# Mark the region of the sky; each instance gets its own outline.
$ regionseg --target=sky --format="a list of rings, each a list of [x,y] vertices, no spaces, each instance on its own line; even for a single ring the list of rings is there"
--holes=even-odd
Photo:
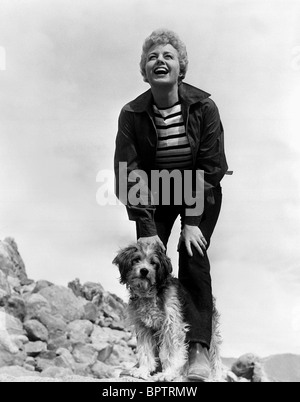
[[[139,72],[139,63],[143,40],[156,28],[166,27],[177,32],[187,46],[190,62],[186,82],[209,92],[219,108],[225,129],[227,158],[233,174],[222,181],[224,198],[222,213],[209,250],[217,306],[221,314],[224,356],[237,356],[251,351],[262,356],[280,353],[300,353],[300,145],[298,121],[300,96],[300,50],[299,1],[285,0],[125,0],[0,0],[0,240],[10,235],[16,239],[30,278],[46,279],[65,286],[72,279],[99,282],[107,289],[126,299],[126,289],[119,284],[117,268],[111,264],[117,250],[135,240],[135,225],[129,221],[124,207],[120,205],[99,206],[96,196],[101,183],[97,182],[99,172],[112,170],[118,115],[123,105],[148,89]],[[179,237],[179,227],[177,223],[169,245],[169,254],[177,273],[176,243]]]

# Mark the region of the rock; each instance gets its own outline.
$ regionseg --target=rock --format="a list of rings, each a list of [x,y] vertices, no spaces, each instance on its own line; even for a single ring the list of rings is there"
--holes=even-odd
[[[95,364],[91,369],[92,372],[95,377],[99,379],[113,378],[117,378],[117,375],[116,370],[106,364],[98,361]]]
[[[68,338],[72,344],[83,343],[90,343],[90,336],[93,331],[94,327],[94,326],[90,321],[84,320],[77,320],[68,324],[67,330],[67,334]]]
[[[43,310],[39,316],[39,321],[47,328],[50,337],[55,337],[65,335],[67,329],[67,325],[65,321],[61,318],[52,316],[52,315],[45,311],[44,312]]]
[[[13,291],[17,291],[19,290],[21,286],[21,282],[20,279],[16,278],[17,277],[13,277],[9,275],[7,277],[8,284],[9,282],[10,287]]]
[[[40,376],[39,373],[33,373],[31,370],[29,371],[21,367],[17,366],[12,366],[8,367],[4,367],[0,368],[0,375],[6,375],[18,378],[19,377],[29,377],[35,376],[33,377],[38,377]]]
[[[42,314],[47,313],[51,314],[51,308],[49,303],[48,300],[41,295],[39,294],[33,294],[29,296],[25,302],[26,312],[26,321],[32,319],[39,319],[39,318]]]
[[[98,306],[102,305],[104,294],[104,288],[98,283],[88,282],[84,284],[82,289],[85,299],[94,303]]]
[[[238,377],[242,377],[248,380],[252,380],[254,372],[255,364],[260,362],[260,358],[259,357],[255,355],[250,353],[242,356],[233,364],[231,371]]]
[[[71,290],[61,286],[51,286],[42,289],[39,294],[47,300],[51,308],[52,315],[61,316],[67,322],[79,320],[84,316],[83,302],[78,298],[74,294]]]
[[[82,286],[79,279],[77,278],[73,281],[68,283],[68,288],[72,290],[72,291],[76,297],[84,297],[83,290],[82,291]]]
[[[7,331],[9,335],[16,335],[20,336],[25,335],[25,331],[23,330],[23,326],[21,321],[17,318],[7,313],[1,312],[0,313],[0,330],[5,330]]]
[[[41,280],[36,282],[35,286],[32,291],[33,294],[40,292],[41,290],[50,286],[54,286],[54,284],[48,281],[44,280]]]
[[[95,364],[97,360],[98,356],[98,351],[90,344],[84,345],[86,344],[79,344],[74,347],[72,354],[77,364],[78,363],[86,364],[90,366],[91,366]]]
[[[42,311],[38,320],[47,328],[49,336],[48,345],[48,349],[55,351],[59,348],[62,347],[68,348],[71,344],[67,337],[67,325],[61,317],[55,317],[48,313],[44,311]]]
[[[35,363],[36,371],[41,372],[42,372],[48,368],[51,367],[55,367],[55,361],[54,359],[52,360],[40,357],[38,357],[35,359]]]
[[[92,323],[96,323],[98,317],[99,311],[95,304],[88,302],[88,303],[84,305],[84,314],[83,318],[92,322]]]
[[[49,367],[44,370],[41,374],[42,377],[59,378],[64,378],[70,376],[74,375],[73,374],[72,370],[65,368],[60,367],[56,367],[52,366],[54,367]]]
[[[47,329],[43,324],[36,320],[29,320],[24,323],[24,328],[30,341],[42,341],[47,342],[49,337],[49,334]]]
[[[22,366],[26,358],[26,355],[23,350],[18,347],[23,347],[23,344],[18,344],[17,340],[19,336],[23,336],[20,333],[19,320],[5,313],[0,312],[0,367],[15,365],[19,365]]]
[[[39,355],[41,353],[47,350],[47,344],[44,342],[38,341],[36,342],[28,342],[25,346],[25,351],[28,356],[35,357]]]
[[[25,303],[23,299],[19,296],[15,295],[12,295],[7,299],[5,307],[6,312],[12,315],[17,318],[21,321],[25,321],[24,320],[26,313]]]
[[[35,358],[28,356],[26,359],[24,366],[24,368],[26,363],[26,369],[30,370],[31,371],[35,371],[36,366],[36,362]],[[29,368],[30,367],[32,368]]]
[[[92,376],[91,365],[86,363],[75,363],[75,367],[74,374],[78,376],[85,377],[87,377]]]
[[[0,269],[6,274],[13,277],[20,279],[20,281],[24,281],[28,280],[26,272],[24,263],[19,253],[17,245],[14,239],[8,237],[4,241],[0,241]]]
[[[113,351],[113,346],[108,344],[109,343],[102,343],[104,344],[99,344],[93,345],[98,352],[98,360],[101,362],[105,362],[111,355]]]
[[[109,342],[107,343],[113,344],[121,342],[123,340],[128,341],[132,336],[132,334],[127,332],[115,330],[113,330],[110,328],[104,328],[97,326],[95,326],[93,332],[91,336],[92,343],[96,345],[98,343]]]
[[[235,383],[239,382],[239,378],[231,371],[228,371],[227,374],[227,382],[230,382]]]
[[[0,290],[2,290],[6,295],[10,295],[11,293],[11,288],[8,281],[7,276],[1,269],[1,264],[0,267]]]
[[[73,371],[75,370],[75,361],[70,351],[64,348],[60,348],[56,352],[58,356],[55,359],[55,366],[65,368],[67,368]]]
[[[131,363],[136,363],[136,356],[133,352],[132,349],[125,346],[119,345],[114,345],[112,353],[108,359],[106,360],[106,364],[111,364],[109,365],[117,366],[121,364],[121,363],[125,363],[127,364],[133,362]]]

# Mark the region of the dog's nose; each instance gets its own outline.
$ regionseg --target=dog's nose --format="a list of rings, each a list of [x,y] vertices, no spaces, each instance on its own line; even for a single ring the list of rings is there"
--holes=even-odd
[[[140,271],[140,273],[142,277],[146,277],[147,276],[149,272],[148,269],[144,268],[143,267]]]

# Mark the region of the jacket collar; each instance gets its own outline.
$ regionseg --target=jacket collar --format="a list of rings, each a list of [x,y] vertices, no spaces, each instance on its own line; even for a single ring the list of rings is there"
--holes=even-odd
[[[210,94],[197,88],[183,82],[179,87],[179,97],[182,102],[188,107],[205,99],[211,96]],[[123,109],[127,111],[139,113],[152,110],[153,100],[151,89],[150,89],[131,102],[127,104]]]

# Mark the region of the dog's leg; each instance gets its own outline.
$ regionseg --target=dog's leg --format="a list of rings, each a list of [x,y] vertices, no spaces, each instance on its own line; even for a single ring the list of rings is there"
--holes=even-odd
[[[156,375],[153,379],[157,381],[170,382],[175,380],[182,376],[184,367],[187,361],[188,355],[186,340],[186,335],[188,331],[188,326],[184,323],[179,300],[177,295],[177,291],[175,288],[171,288],[166,299],[167,300],[165,306],[166,318],[163,326],[160,332],[160,351],[159,356],[162,364],[163,372]]]
[[[220,354],[220,347],[222,343],[222,339],[219,328],[220,324],[220,316],[216,308],[214,299],[213,315],[212,338],[210,348],[210,359],[212,375],[212,381],[219,381],[222,377],[222,362]]]
[[[131,369],[129,373],[133,377],[147,380],[150,376],[156,370],[157,366],[156,351],[157,347],[156,342],[151,329],[144,327],[140,326],[136,327],[137,341],[137,345],[138,367]]]

